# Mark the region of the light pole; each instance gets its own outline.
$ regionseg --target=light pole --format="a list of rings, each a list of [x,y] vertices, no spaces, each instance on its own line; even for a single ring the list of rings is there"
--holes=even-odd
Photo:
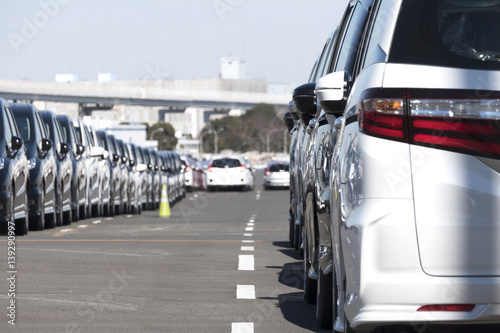
[[[215,147],[214,152],[216,154],[218,154],[218,133],[224,131],[224,128],[219,128],[218,130],[214,131],[213,130],[214,136],[214,149]]]
[[[213,132],[210,128],[208,131],[204,132],[203,131],[200,135],[200,140],[199,144],[200,148],[199,150],[200,152],[200,159],[203,152],[203,137],[208,134],[211,134]]]
[[[150,141],[153,141],[153,138],[155,134],[159,132],[163,132],[165,131],[164,128],[160,127],[161,128],[158,128],[152,131],[150,137]]]
[[[266,148],[267,146],[267,151],[269,154],[270,150],[270,139],[272,134],[276,132],[280,131],[280,129],[275,129],[268,131],[267,136],[267,143]]]

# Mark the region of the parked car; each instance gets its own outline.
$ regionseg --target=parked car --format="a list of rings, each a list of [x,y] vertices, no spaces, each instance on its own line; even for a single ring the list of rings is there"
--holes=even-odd
[[[111,174],[111,208],[110,215],[117,215],[122,214],[123,211],[124,193],[126,197],[126,191],[124,191],[122,187],[123,181],[122,176],[125,176],[122,172],[121,163],[121,159],[116,141],[116,139],[113,135],[103,131],[99,131],[99,134],[102,135],[109,150],[109,162]]]
[[[252,188],[253,177],[250,170],[245,165],[245,161],[242,157],[234,155],[216,155],[211,160],[208,170],[207,190],[217,190],[223,188],[239,188],[243,190],[248,190]]]
[[[331,158],[330,242],[320,251],[319,264],[324,273],[334,273],[332,308],[335,330],[347,332],[371,332],[388,326],[417,328],[422,331],[435,325],[450,331],[457,327],[469,327],[471,331],[482,331],[482,324],[498,324],[500,316],[498,292],[500,259],[496,254],[500,231],[497,225],[500,203],[498,189],[499,130],[500,68],[496,30],[491,24],[499,15],[499,1],[408,0],[350,1],[339,29],[339,37],[334,48],[331,73],[317,80],[315,90],[321,109],[336,118],[332,127],[340,131]]]
[[[73,218],[72,215],[72,192],[71,190],[73,174],[73,165],[71,159],[71,147],[64,141],[61,128],[58,120],[52,111],[39,111],[39,113],[45,126],[46,133],[53,143],[52,147],[57,165],[56,182],[56,225],[58,226],[71,224]]]
[[[265,168],[263,177],[264,181],[263,185],[265,189],[285,187],[288,188],[290,184],[289,162],[285,161],[270,161]]]
[[[139,145],[129,144],[134,153],[136,165],[136,177],[140,178],[141,194],[140,197],[141,209],[147,209],[148,203],[148,192],[150,189],[152,180],[148,171],[147,160],[146,162],[143,152],[143,150]]]
[[[86,147],[83,156],[85,163],[86,176],[85,196],[88,200],[85,200],[85,216],[88,217],[94,216],[95,217],[101,215],[101,192],[102,188],[101,183],[100,162],[104,157],[104,148],[100,147],[94,143],[92,135],[88,128],[82,120],[75,120],[73,123],[79,144]]]
[[[133,192],[130,185],[133,181],[131,178],[133,177],[132,168],[130,165],[130,157],[128,149],[125,147],[125,143],[121,140],[116,138],[112,135],[110,135],[111,141],[115,140],[118,152],[119,160],[118,164],[119,164],[121,172],[121,186],[120,184],[121,192],[121,207],[120,209],[121,213],[129,213],[131,205],[135,198],[135,193]]]
[[[0,99],[0,201],[0,224],[2,227],[2,231],[7,231],[9,226],[8,222],[14,222],[15,233],[19,235],[27,234],[29,228],[28,193],[28,187],[29,173],[27,161],[25,145],[9,104],[4,99]]]
[[[87,199],[86,191],[87,181],[86,164],[85,166],[86,159],[84,156],[85,150],[85,146],[79,143],[77,134],[72,121],[70,117],[66,115],[56,115],[60,125],[64,142],[68,144],[71,147],[70,152],[73,169],[72,181],[71,186],[72,200],[71,204],[73,212],[72,215],[74,222],[86,218],[86,212],[85,208]]]
[[[52,150],[53,142],[49,139],[39,113],[35,106],[31,104],[14,103],[10,104],[14,117],[26,147],[26,153],[29,172],[28,189],[29,225],[29,230],[42,230],[46,228],[54,227],[56,222],[56,181],[57,167],[53,151]]]
[[[127,143],[126,146],[129,152],[130,159],[129,164],[129,170],[131,170],[132,175],[130,183],[130,192],[135,194],[131,196],[132,202],[130,208],[130,213],[141,214],[143,205],[143,194],[145,190],[146,186],[146,175],[147,167],[140,158],[140,157],[137,153],[137,147],[132,143]]]
[[[106,149],[106,144],[103,138],[99,135],[94,127],[90,126],[88,129],[91,136],[94,151],[99,148],[102,153],[98,158],[97,164],[98,166],[98,176],[99,174],[98,187],[99,198],[97,205],[93,205],[92,210],[92,216],[96,217],[99,216],[109,216],[111,212],[112,199],[111,194],[111,172],[109,163],[109,153]]]

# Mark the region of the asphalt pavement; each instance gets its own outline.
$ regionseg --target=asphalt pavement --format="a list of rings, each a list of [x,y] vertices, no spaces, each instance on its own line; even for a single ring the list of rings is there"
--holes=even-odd
[[[0,308],[4,313],[0,320],[0,332],[204,332],[322,332],[314,321],[315,306],[305,304],[302,295],[302,263],[296,251],[288,246],[288,190],[264,191],[259,176],[256,190],[247,192],[227,191],[210,193],[198,192],[189,193],[184,200],[171,207],[171,218],[159,218],[158,211],[143,211],[142,215],[123,215],[111,218],[93,218],[62,227],[35,232],[15,239],[15,251],[8,252],[9,245],[6,235],[0,238],[0,266],[6,278],[0,282]],[[9,257],[15,256],[15,266],[8,267]]]

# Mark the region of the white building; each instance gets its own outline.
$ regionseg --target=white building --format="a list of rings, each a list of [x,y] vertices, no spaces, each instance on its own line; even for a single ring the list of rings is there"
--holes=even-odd
[[[221,66],[220,77],[223,79],[237,79],[237,80],[246,78],[246,63],[242,60],[237,57],[222,57],[221,60]]]

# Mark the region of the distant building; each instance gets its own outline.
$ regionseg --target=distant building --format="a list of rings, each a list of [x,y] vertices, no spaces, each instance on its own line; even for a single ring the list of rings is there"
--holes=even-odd
[[[107,82],[116,81],[116,75],[111,73],[98,73],[98,82]]]
[[[78,81],[78,77],[76,74],[66,73],[64,74],[56,74],[55,77],[55,81],[58,83],[67,83],[76,82]]]
[[[242,60],[237,57],[222,57],[221,60],[221,66],[220,77],[223,79],[246,79],[246,63]]]

